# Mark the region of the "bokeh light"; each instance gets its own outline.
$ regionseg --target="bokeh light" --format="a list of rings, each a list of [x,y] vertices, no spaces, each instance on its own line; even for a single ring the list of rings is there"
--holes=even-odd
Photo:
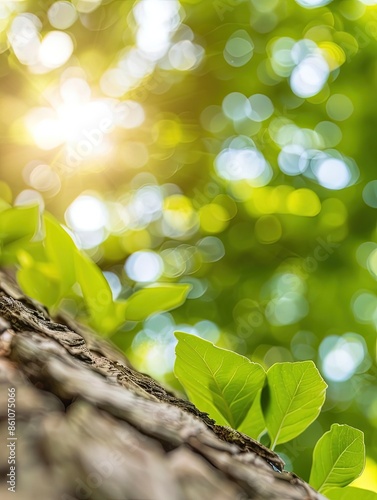
[[[314,96],[321,91],[327,80],[329,75],[329,69],[327,63],[319,53],[307,56],[300,61],[294,69],[291,75],[290,84],[293,91],[297,96],[306,98]]]
[[[333,0],[295,0],[298,4],[306,8],[313,8],[320,7],[326,5],[332,1]]]
[[[271,168],[261,152],[257,148],[252,140],[244,136],[240,136],[227,141],[227,147],[221,151],[215,160],[215,167],[218,174],[221,178],[231,181],[247,180],[251,185],[258,186],[266,185],[270,181],[272,174]]]
[[[67,1],[57,1],[52,4],[48,11],[48,18],[51,25],[55,28],[63,30],[68,28],[72,26],[76,20],[78,16],[77,12],[74,5]]]
[[[342,189],[348,185],[351,178],[349,170],[344,162],[338,159],[333,159],[329,158],[319,163],[318,167],[317,167],[315,172],[318,180],[323,186],[329,189]]]
[[[374,181],[371,181],[364,187],[363,192],[363,199],[367,205],[373,208],[377,208],[377,180],[372,180]]]
[[[333,94],[327,101],[326,106],[326,110],[329,117],[334,120],[339,121],[343,121],[349,118],[353,112],[354,107],[351,100],[347,96],[340,94]]]
[[[253,56],[254,48],[254,44],[247,31],[243,30],[238,30],[233,33],[229,38],[226,43],[223,54],[226,62],[231,66],[235,67],[239,67],[243,66],[250,61]]]
[[[106,206],[103,201],[95,196],[87,194],[83,194],[74,200],[69,206],[66,211],[65,216],[68,227],[73,230],[78,245],[83,248],[92,248],[104,241],[106,236],[106,225],[108,221],[108,214]]]
[[[364,359],[365,355],[365,342],[359,334],[347,333],[341,337],[335,336],[328,337],[320,344],[319,352],[322,359],[322,365],[324,374],[327,379],[336,382],[340,382],[348,380],[352,377]]]
[[[99,199],[94,196],[88,195],[82,195],[74,201],[67,209],[66,216],[67,224],[73,229],[77,231],[94,231],[103,228],[107,222],[107,212],[104,203]]]
[[[56,68],[63,65],[70,57],[73,51],[73,44],[72,40],[68,34],[58,31],[51,31],[42,40],[39,50],[39,60],[46,68]]]
[[[155,61],[164,55],[167,51],[170,44],[170,35],[177,28],[180,19],[179,10],[179,2],[175,0],[142,0],[135,5],[133,12],[139,26],[136,37],[137,46],[146,56],[150,60]]]
[[[128,276],[133,280],[137,282],[154,282],[160,277],[163,271],[163,262],[160,256],[154,252],[146,251],[140,251],[134,253],[127,259],[125,267]]]

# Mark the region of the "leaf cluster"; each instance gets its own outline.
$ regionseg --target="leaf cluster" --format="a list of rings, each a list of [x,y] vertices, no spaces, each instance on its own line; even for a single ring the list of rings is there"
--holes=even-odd
[[[126,321],[141,321],[153,313],[168,310],[178,306],[184,301],[191,286],[184,284],[157,284],[137,290],[127,300],[114,300],[110,286],[100,268],[76,246],[71,236],[55,218],[47,213],[40,215],[38,206],[22,207],[12,207],[3,201],[0,205],[0,265],[18,265],[17,279],[25,294],[39,301],[54,311],[60,307],[63,301],[73,301],[76,310],[81,311],[84,320],[101,334],[112,334]]]
[[[211,343],[193,335],[182,332],[176,332],[177,339],[175,373],[193,403],[206,412],[220,425],[227,425],[258,440],[267,432],[272,449],[297,437],[317,418],[325,401],[327,385],[312,361],[276,363],[266,371],[260,364],[251,361],[247,358],[231,351],[217,347]],[[348,425],[333,424],[330,430],[321,436],[314,449],[309,483],[316,489],[331,499],[350,498],[366,499],[377,498],[375,493],[352,487],[343,489],[362,473],[365,463],[365,449],[363,432]]]

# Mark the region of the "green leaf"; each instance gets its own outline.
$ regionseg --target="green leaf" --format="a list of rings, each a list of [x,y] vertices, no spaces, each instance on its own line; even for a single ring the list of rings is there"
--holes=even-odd
[[[36,264],[35,267],[26,267],[19,270],[17,274],[17,280],[25,294],[37,300],[46,306],[51,307],[55,305],[59,299],[59,281],[50,274],[49,276],[47,269]]]
[[[17,264],[19,263],[19,255],[21,251],[27,251],[29,252],[32,247],[35,243],[30,242],[30,238],[28,235],[27,237],[18,239],[18,240],[9,243],[4,246],[1,251],[1,255],[0,260],[2,265],[6,265]]]
[[[313,457],[313,463],[311,471],[309,483],[320,492],[322,492],[332,487],[342,486],[346,486],[360,475],[364,468],[365,462],[365,455],[364,436],[361,431],[352,427],[345,425],[333,424],[330,430],[321,437],[314,448]]]
[[[196,336],[181,332],[176,332],[175,335],[178,340],[176,351],[175,374],[187,393],[191,401],[201,410],[206,412],[220,425],[227,425],[236,429],[240,427],[248,413],[258,392],[263,386],[265,379],[265,370],[258,364],[252,362],[245,357],[230,351],[216,347],[211,343]]]
[[[358,488],[354,487],[346,487],[344,488],[338,487],[332,488],[326,491],[326,495],[329,500],[377,500],[377,493],[372,491]]]
[[[243,422],[238,428],[239,431],[257,440],[263,434],[266,429],[266,425],[261,406],[261,400],[262,388],[257,393],[253,402]]]
[[[30,239],[35,235],[39,227],[39,205],[33,205],[35,206],[13,208],[0,212],[0,241],[5,245],[14,242],[19,239],[27,237]]]
[[[276,363],[267,371],[267,378],[270,398],[265,414],[266,424],[271,440],[273,450],[277,444],[284,443],[294,438],[303,432],[317,417],[325,400],[325,393],[327,386],[312,360],[293,363]]]
[[[61,295],[63,296],[72,287],[76,280],[75,265],[74,256],[77,251],[75,244],[71,237],[58,222],[55,218],[48,214],[45,214],[43,218],[45,227],[45,236],[44,243],[47,259],[54,264],[61,278],[60,281]]]
[[[112,292],[106,279],[100,269],[90,259],[76,249],[74,256],[77,282],[80,286],[83,296],[84,301],[87,307],[90,317],[90,325],[103,333],[109,333],[113,328],[113,315],[114,309],[113,305]]]
[[[9,244],[3,249],[3,254],[2,259],[4,263],[12,262],[12,253],[16,255],[20,265],[24,268],[19,272],[18,277],[21,285],[26,293],[39,300],[48,307],[57,306],[60,300],[69,293],[72,286],[76,282],[75,271],[74,254],[77,250],[72,239],[59,223],[50,215],[46,214],[43,218],[45,227],[45,237],[43,241],[43,249],[41,244],[28,244],[28,239],[24,238]],[[41,288],[39,292],[35,289],[34,283],[39,283]],[[29,253],[34,250],[35,255],[34,259]],[[44,282],[50,280],[52,285]],[[29,250],[28,251],[25,258],[25,249]],[[39,272],[42,276],[36,276]],[[27,262],[31,259],[30,263]]]
[[[161,311],[166,311],[177,307],[183,304],[192,286],[185,284],[164,284],[145,288],[136,292],[128,299],[124,303],[124,313],[127,320],[134,321],[139,321],[143,320],[152,314]]]

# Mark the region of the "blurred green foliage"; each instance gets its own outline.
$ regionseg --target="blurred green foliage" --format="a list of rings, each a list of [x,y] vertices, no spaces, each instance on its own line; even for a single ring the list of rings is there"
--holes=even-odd
[[[375,171],[377,104],[373,98],[377,81],[377,8],[373,0],[139,0],[7,1],[0,2],[1,197],[10,202],[12,189],[16,206],[37,201],[68,226],[81,247],[101,266],[116,301],[129,297],[136,286],[175,282],[191,284],[187,302],[175,312],[152,315],[141,323],[129,322],[113,337],[139,368],[174,386],[174,330],[190,332],[244,355],[268,369],[275,362],[314,360],[329,387],[323,413],[302,435],[276,449],[297,473],[308,479],[314,443],[335,422],[346,423],[365,431],[368,457],[366,471],[357,485],[377,491],[377,400],[376,335],[377,313],[377,245],[376,236],[377,180]]]
[[[18,268],[17,279],[23,291],[29,296],[49,307],[52,313],[64,308],[74,310],[75,314],[101,334],[108,335],[116,331],[126,322],[141,321],[154,314],[180,306],[185,300],[191,286],[187,284],[157,284],[137,290],[129,297],[120,301],[114,300],[111,288],[99,267],[80,250],[76,246],[73,240],[61,225],[49,214],[44,214],[41,222],[38,206],[7,208],[5,202],[0,210],[0,265],[16,264]]]

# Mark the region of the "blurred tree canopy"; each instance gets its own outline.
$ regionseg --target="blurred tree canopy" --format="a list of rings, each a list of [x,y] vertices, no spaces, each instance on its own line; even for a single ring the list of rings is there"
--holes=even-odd
[[[350,424],[366,432],[368,466],[358,485],[377,491],[377,394],[376,387],[377,263],[376,216],[377,202],[376,143],[377,101],[373,100],[377,83],[377,3],[373,0],[131,0],[1,1],[0,6],[1,197],[19,205],[37,201],[67,225],[81,247],[102,267],[115,297],[127,298],[135,287],[155,282],[179,282],[193,285],[187,302],[175,312],[153,315],[142,323],[129,323],[112,338],[142,370],[174,386],[174,330],[188,331],[245,355],[267,367],[278,361],[314,360],[329,385],[325,409],[317,422],[291,444],[277,448],[290,467],[307,479],[313,445],[334,421]]]

